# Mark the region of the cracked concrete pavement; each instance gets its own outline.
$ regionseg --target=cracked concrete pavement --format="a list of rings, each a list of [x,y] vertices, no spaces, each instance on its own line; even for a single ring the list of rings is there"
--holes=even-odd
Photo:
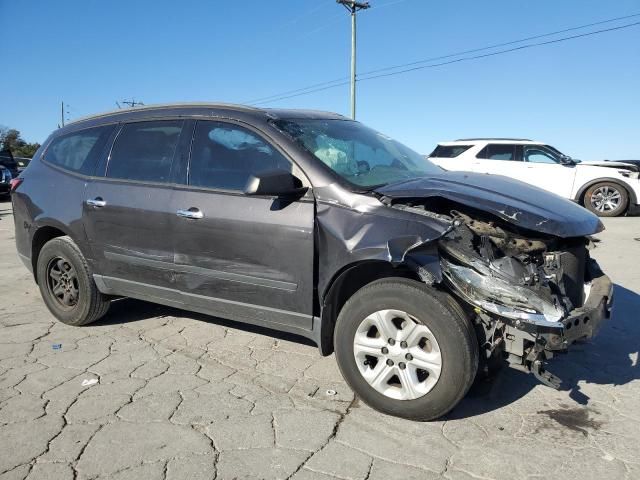
[[[36,285],[16,255],[10,203],[0,203],[0,479],[203,479],[262,478],[383,480],[388,478],[457,480],[530,478],[595,479],[640,479],[640,370],[638,366],[640,289],[640,240],[640,218],[608,219],[595,255],[617,285],[614,319],[604,327],[596,341],[576,346],[571,355],[558,358],[549,368],[565,380],[566,388],[558,392],[537,384],[533,377],[506,368],[492,379],[479,382],[457,408],[441,421],[416,423],[381,415],[359,402],[341,378],[333,356],[322,359],[314,346],[291,336],[129,299],[116,300],[106,318],[89,327],[76,328],[57,323],[45,308]],[[98,384],[82,386],[86,379],[97,379]]]

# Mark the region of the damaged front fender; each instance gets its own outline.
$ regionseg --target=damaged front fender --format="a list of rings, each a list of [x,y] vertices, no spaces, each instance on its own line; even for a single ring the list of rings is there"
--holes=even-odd
[[[354,195],[352,204],[342,208],[334,203],[324,202],[318,199],[316,219],[317,243],[319,258],[324,259],[318,266],[318,290],[324,296],[336,275],[348,266],[359,262],[375,260],[387,262],[394,267],[407,267],[429,283],[439,282],[443,278],[435,241],[442,237],[450,228],[451,223],[440,219],[418,216],[409,212],[388,208],[375,198]]]
[[[372,196],[354,194],[337,191],[342,195],[337,195],[332,186],[315,189],[316,201],[316,247],[319,261],[316,267],[318,291],[318,308],[321,318],[318,342],[323,356],[333,352],[333,330],[340,307],[355,291],[373,280],[389,276],[404,276],[409,273],[430,285],[443,280],[437,242],[451,227],[451,222],[444,219],[420,216],[410,212],[390,208]]]

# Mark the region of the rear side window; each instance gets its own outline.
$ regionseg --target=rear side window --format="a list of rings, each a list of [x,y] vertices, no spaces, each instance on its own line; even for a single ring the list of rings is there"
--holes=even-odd
[[[516,153],[516,146],[508,144],[489,144],[484,148],[477,154],[477,158],[493,160],[503,160],[510,161],[517,160]]]
[[[54,139],[48,147],[44,156],[45,161],[67,170],[87,175],[93,174],[95,166],[115,126],[113,125],[108,125],[99,127],[91,128],[65,135]]]
[[[450,146],[438,145],[435,149],[428,157],[445,158],[454,158],[471,148],[471,145],[460,145]]]
[[[116,139],[108,163],[106,176],[111,178],[151,182],[166,183],[170,182],[172,163],[184,121],[160,121],[133,123],[124,125]]]
[[[250,175],[258,172],[276,169],[281,169],[292,172],[292,164],[270,144],[249,130],[233,124],[211,121],[200,121],[197,125],[191,150],[191,157],[189,169],[189,184],[195,186],[231,190],[243,190]]]

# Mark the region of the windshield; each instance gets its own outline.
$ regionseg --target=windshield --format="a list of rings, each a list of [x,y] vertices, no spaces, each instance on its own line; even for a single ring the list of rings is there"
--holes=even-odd
[[[440,168],[426,159],[421,155],[398,142],[380,133],[357,122],[348,120],[306,119],[276,120],[276,126],[291,136],[303,147],[344,179],[358,187],[371,188],[442,172]]]

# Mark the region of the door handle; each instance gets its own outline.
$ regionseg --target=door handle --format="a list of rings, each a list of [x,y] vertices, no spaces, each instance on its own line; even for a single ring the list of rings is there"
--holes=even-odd
[[[104,201],[101,197],[97,197],[93,199],[87,199],[86,202],[87,205],[95,207],[103,207],[106,205],[106,201]]]
[[[192,208],[184,210],[183,209],[179,210],[176,212],[177,216],[190,219],[201,219],[205,216],[204,215],[198,208],[192,207]]]

